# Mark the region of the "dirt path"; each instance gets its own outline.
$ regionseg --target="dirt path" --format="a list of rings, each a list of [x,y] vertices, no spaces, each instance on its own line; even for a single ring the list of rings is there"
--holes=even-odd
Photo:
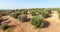
[[[58,18],[58,12],[56,11],[54,11],[52,15],[51,13],[52,17],[45,19],[50,23],[49,27],[45,28],[42,29],[43,32],[60,32],[60,20]]]

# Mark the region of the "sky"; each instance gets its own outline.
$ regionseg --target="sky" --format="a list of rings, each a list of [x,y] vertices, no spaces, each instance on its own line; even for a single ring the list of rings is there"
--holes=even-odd
[[[28,8],[59,8],[60,6],[60,0],[0,0],[0,9],[15,9]]]

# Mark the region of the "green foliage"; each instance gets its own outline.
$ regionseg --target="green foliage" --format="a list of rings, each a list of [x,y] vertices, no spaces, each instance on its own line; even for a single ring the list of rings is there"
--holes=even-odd
[[[51,10],[47,10],[48,13],[50,14],[52,11]]]
[[[31,12],[32,17],[33,16],[37,15],[36,14],[35,10],[34,12]]]
[[[0,13],[2,16],[9,15],[10,13],[10,11],[6,10],[1,10]]]
[[[1,29],[5,30],[10,27],[4,24],[1,24],[0,26],[0,30]]]
[[[8,11],[9,15],[10,14],[12,13],[16,11],[14,10]]]
[[[0,29],[4,29],[5,27],[5,25],[1,24],[0,27]]]
[[[46,11],[42,11],[41,14],[44,18],[48,17],[49,13]]]
[[[59,20],[60,18],[60,13],[59,15]]]
[[[0,19],[2,17],[0,14]]]
[[[19,13],[12,13],[11,16],[15,18],[19,18],[17,17],[21,14]]]
[[[5,30],[7,32],[11,32],[11,28],[9,26],[9,28]]]
[[[27,14],[27,11],[24,11],[23,14]]]
[[[25,15],[19,15],[18,18],[20,21],[26,21],[27,20],[27,16]]]
[[[56,11],[60,14],[60,10]]]
[[[43,26],[45,22],[44,18],[41,16],[35,16],[31,19],[30,23],[31,21],[31,24],[38,28],[44,27]]]
[[[60,10],[56,11],[58,12],[58,16],[60,20]]]

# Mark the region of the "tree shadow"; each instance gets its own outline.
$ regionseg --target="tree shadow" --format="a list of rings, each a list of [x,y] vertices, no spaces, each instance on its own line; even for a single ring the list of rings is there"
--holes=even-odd
[[[49,18],[53,16],[52,15],[49,15],[45,18]]]
[[[3,29],[4,30],[8,29],[10,26],[4,26]]]
[[[52,14],[53,14],[53,12],[49,13]]]
[[[41,28],[48,28],[50,24],[47,20],[44,24],[45,25]]]
[[[50,14],[52,14],[54,13],[53,12],[49,13],[49,15],[45,18],[49,18],[53,16]]]
[[[31,18],[27,18],[26,20],[22,21],[23,22],[29,22]]]

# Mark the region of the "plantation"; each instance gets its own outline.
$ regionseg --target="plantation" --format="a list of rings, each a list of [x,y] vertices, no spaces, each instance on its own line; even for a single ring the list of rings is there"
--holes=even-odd
[[[27,29],[29,31],[29,28],[31,30],[31,28],[33,26],[34,28],[42,28],[43,29],[42,27],[48,26],[48,25],[50,21],[53,21],[55,18],[52,17],[52,20],[49,19],[49,20],[45,20],[48,19],[50,14],[52,14],[53,16],[52,11],[54,11],[55,14],[54,15],[54,17],[57,16],[55,15],[58,12],[58,17],[60,19],[60,10],[59,10],[60,8],[30,8],[30,9],[16,9],[16,10],[0,10],[0,29],[4,30],[4,31],[11,31],[11,29],[15,28],[15,27],[20,27],[18,29],[23,29],[21,31],[25,29]],[[3,19],[5,15],[5,17],[8,19]],[[26,28],[21,28],[21,26]],[[46,21],[48,22],[48,24],[46,23]],[[9,17],[6,17],[6,16],[9,16]],[[5,24],[2,24],[2,23],[5,23]],[[34,32],[34,29],[32,28]],[[12,18],[10,19],[10,18]],[[1,20],[3,20],[1,21]],[[51,23],[53,23],[51,22]],[[7,25],[7,24],[9,24]],[[19,24],[21,24],[19,25]],[[29,26],[29,25],[31,25]],[[12,27],[14,27],[12,28]],[[56,11],[56,12],[55,12]],[[57,19],[57,18],[56,18]],[[29,20],[28,19],[29,19]],[[17,23],[17,24],[16,23]],[[16,24],[16,25],[15,24]],[[15,29],[14,30],[15,30]],[[13,30],[12,30],[13,31]],[[20,30],[19,30],[20,31]]]

